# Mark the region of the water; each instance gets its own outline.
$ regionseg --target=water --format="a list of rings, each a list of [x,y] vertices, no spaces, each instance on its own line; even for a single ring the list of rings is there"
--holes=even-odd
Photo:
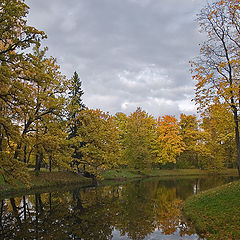
[[[194,227],[186,221],[182,215],[181,210],[182,203],[187,197],[200,191],[220,185],[232,181],[233,177],[205,177],[203,178],[173,178],[161,180],[155,178],[135,181],[112,186],[105,186],[86,188],[71,187],[68,191],[62,190],[54,190],[50,192],[42,193],[38,193],[6,199],[0,201],[0,239],[92,239],[100,239],[104,240],[109,239],[135,239],[133,240],[168,239],[176,240],[183,239],[201,239],[195,232]]]

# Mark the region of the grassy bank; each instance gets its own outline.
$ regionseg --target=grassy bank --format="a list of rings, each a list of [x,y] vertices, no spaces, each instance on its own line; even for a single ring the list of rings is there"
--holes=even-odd
[[[137,170],[125,169],[116,169],[114,170],[110,170],[103,172],[103,176],[105,180],[121,180],[134,178],[151,177],[159,177],[180,176],[194,176],[203,175],[216,174],[216,171],[215,173],[207,170],[191,169],[182,169],[164,170],[160,170],[158,169],[149,171],[145,170],[141,170],[141,171]],[[225,169],[227,170],[218,171],[217,174],[226,175],[236,175],[236,177],[238,173],[236,169]]]
[[[27,188],[21,183],[19,183],[15,186],[14,186],[4,183],[3,179],[0,175],[0,198],[2,198],[10,195],[14,195],[20,193],[27,193],[32,191],[33,190],[40,190],[44,188],[44,189],[50,187],[57,187],[61,186],[62,187],[77,184],[84,186],[90,185],[91,183],[91,179],[88,179],[71,172],[39,172],[39,176],[36,176],[34,172],[30,171],[31,184],[31,188]]]
[[[183,209],[185,216],[194,222],[196,229],[199,233],[204,235],[208,239],[224,240],[227,239],[240,239],[240,180],[232,183],[215,188],[191,197],[186,201]]]

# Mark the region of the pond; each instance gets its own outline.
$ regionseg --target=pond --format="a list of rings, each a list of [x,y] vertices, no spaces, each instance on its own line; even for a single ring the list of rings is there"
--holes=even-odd
[[[155,178],[139,180],[121,183],[114,185],[84,188],[75,187],[71,187],[67,190],[60,189],[42,193],[37,192],[31,195],[19,196],[1,200],[0,203],[0,239],[92,239],[100,239],[104,240],[109,239],[146,239],[144,240],[153,239],[201,239],[195,232],[194,227],[187,223],[181,213],[181,207],[184,200],[191,195],[203,190],[232,181],[234,177],[204,177],[202,178],[179,178],[159,179]]]

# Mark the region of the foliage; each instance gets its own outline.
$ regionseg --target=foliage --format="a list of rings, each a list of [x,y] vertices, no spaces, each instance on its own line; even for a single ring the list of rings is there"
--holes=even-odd
[[[79,143],[78,131],[82,126],[81,121],[79,121],[79,117],[81,113],[81,111],[85,109],[85,105],[83,104],[82,97],[84,93],[82,89],[82,83],[76,71],[75,71],[72,77],[68,82],[68,102],[66,108],[66,114],[68,122],[67,121],[68,131],[68,139],[70,140],[71,146],[74,150],[73,154],[72,155],[73,160],[72,158],[71,166],[79,168],[79,161],[82,157],[82,155],[80,151],[78,151],[78,148],[82,147],[83,143],[81,140]]]
[[[13,155],[16,151],[16,147],[20,144],[21,140],[20,131],[20,127],[17,123],[23,120],[24,112],[25,107],[29,105],[28,97],[32,89],[28,87],[29,81],[24,79],[22,74],[25,69],[28,57],[23,51],[33,46],[39,46],[40,40],[47,36],[43,32],[39,31],[33,27],[27,25],[26,16],[28,12],[28,6],[22,1],[12,0],[14,1],[2,0],[0,3],[0,23],[1,21],[0,32],[1,37],[0,42],[0,112],[0,150],[1,172],[5,178],[6,181],[12,182],[13,179],[22,179],[25,183],[27,179],[27,173],[23,163],[18,163]],[[14,172],[15,174],[10,181],[10,173]]]
[[[78,160],[80,164],[79,167],[85,171],[97,176],[104,170],[116,166],[118,158],[119,146],[119,137],[118,132],[115,126],[112,116],[97,109],[97,110],[86,109],[82,111],[78,119],[81,123],[82,127],[78,129],[78,136],[76,139],[78,143],[83,142],[84,144],[80,147],[78,149],[82,156],[82,158]]]
[[[158,118],[156,131],[157,133],[156,148],[155,152],[157,156],[156,162],[164,164],[171,162],[176,163],[176,157],[180,155],[180,154],[185,148],[182,138],[179,133],[179,127],[177,123],[177,119],[175,117],[168,115],[161,117]]]
[[[198,16],[198,20],[200,24],[201,30],[207,34],[207,40],[202,45],[200,55],[197,59],[191,62],[193,77],[196,82],[196,93],[195,100],[198,105],[199,103],[199,108],[203,110],[213,104],[220,103],[224,103],[227,108],[231,110],[234,117],[235,139],[237,154],[237,161],[239,173],[240,176],[240,149],[239,126],[240,94],[239,73],[240,56],[239,52],[240,42],[240,17],[239,0],[232,0],[226,1],[218,1],[203,8]]]
[[[199,128],[199,123],[195,115],[189,115],[181,114],[180,117],[179,125],[180,129],[179,128],[179,133],[185,146],[185,147],[184,151],[180,153],[180,155],[177,160],[177,167],[182,166],[185,164],[188,168],[192,166],[197,167],[198,167],[198,151],[197,149],[199,140],[201,139],[201,136]]]
[[[126,129],[126,125],[128,120],[128,116],[126,114],[119,112],[120,113],[116,113],[113,119],[114,119],[114,121],[115,125],[118,130],[119,134],[120,152],[120,157],[118,163],[119,165],[126,166],[128,165],[128,158],[125,158],[124,151],[125,153],[125,141],[127,134]]]
[[[232,167],[236,156],[236,150],[234,147],[234,123],[232,114],[221,104],[215,104],[208,108],[203,119],[202,128],[204,131],[205,138],[203,143],[198,147],[202,147],[201,158],[201,162],[200,164],[206,168],[212,169],[219,170],[219,168],[228,167]]]
[[[69,122],[70,130],[69,138],[76,137],[77,135],[77,130],[80,124],[80,122],[78,122],[78,117],[81,111],[81,110],[85,109],[85,105],[83,104],[82,97],[84,93],[82,89],[82,83],[76,71],[75,71],[72,78],[68,81],[68,87],[69,91],[68,96],[69,100],[70,100],[67,106],[67,113]]]
[[[154,160],[154,152],[153,154],[155,139],[155,121],[153,117],[148,115],[147,113],[139,108],[128,117],[126,122],[125,133],[123,140],[123,157],[130,167],[137,169],[151,168],[151,165]]]

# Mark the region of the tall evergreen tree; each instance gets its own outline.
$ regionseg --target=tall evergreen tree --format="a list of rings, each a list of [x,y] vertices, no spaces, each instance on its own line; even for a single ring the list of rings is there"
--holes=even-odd
[[[79,120],[79,116],[81,111],[85,109],[85,105],[84,105],[82,100],[82,96],[84,93],[82,89],[82,83],[79,76],[76,71],[75,71],[72,78],[70,79],[69,86],[69,98],[70,100],[68,106],[68,111],[67,116],[68,114],[69,128],[69,138],[72,142],[72,147],[74,148],[74,152],[72,157],[75,159],[72,163],[72,166],[76,166],[79,172],[79,161],[82,157],[82,155],[80,151],[77,150],[85,144],[77,138],[78,134],[78,130],[81,126],[82,124]]]
[[[68,108],[68,119],[70,122],[70,130],[69,137],[70,139],[77,136],[77,130],[80,124],[81,123],[77,120],[77,116],[78,118],[80,112],[85,109],[85,105],[83,103],[82,96],[84,93],[82,89],[82,83],[76,71],[75,71],[72,78],[70,79],[69,92],[69,96],[70,100]]]

